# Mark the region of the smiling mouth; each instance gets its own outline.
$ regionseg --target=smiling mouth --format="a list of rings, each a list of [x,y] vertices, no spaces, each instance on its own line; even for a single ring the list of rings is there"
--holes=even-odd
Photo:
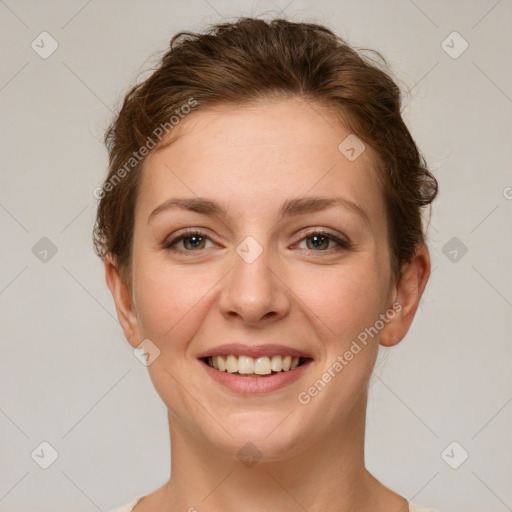
[[[274,375],[278,373],[285,373],[294,371],[297,368],[312,361],[312,358],[294,357],[287,355],[263,356],[255,358],[248,356],[241,355],[241,356],[232,355],[222,356],[218,356],[206,357],[202,358],[203,362],[212,368],[221,372],[224,372],[238,376],[247,377],[266,377]]]

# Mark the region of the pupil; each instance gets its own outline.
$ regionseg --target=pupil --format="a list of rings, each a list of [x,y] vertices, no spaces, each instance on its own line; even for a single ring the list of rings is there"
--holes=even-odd
[[[190,236],[188,237],[189,243],[192,247],[198,247],[198,246],[201,242],[202,237],[193,235],[195,236]],[[192,241],[195,240],[195,242]]]
[[[322,245],[321,241],[319,246],[315,243],[319,241],[319,240],[323,240],[325,242],[326,239],[327,238],[321,235],[312,235],[311,238],[313,242],[313,246],[316,247],[318,247]]]

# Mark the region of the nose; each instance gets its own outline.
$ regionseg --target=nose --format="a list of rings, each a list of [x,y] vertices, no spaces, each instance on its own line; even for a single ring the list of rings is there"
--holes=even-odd
[[[266,247],[255,259],[243,257],[243,252],[235,252],[233,256],[233,267],[226,277],[225,284],[220,296],[220,308],[223,315],[231,321],[235,318],[245,325],[258,326],[277,321],[288,314],[290,307],[290,291],[287,287],[276,257]]]

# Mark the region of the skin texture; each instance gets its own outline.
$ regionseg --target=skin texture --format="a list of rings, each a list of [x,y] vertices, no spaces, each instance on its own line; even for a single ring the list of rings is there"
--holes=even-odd
[[[151,380],[168,409],[172,454],[170,481],[140,501],[135,511],[190,510],[213,511],[258,510],[301,511],[350,510],[407,512],[407,501],[378,482],[364,467],[364,432],[368,384],[380,344],[389,347],[400,342],[409,329],[431,269],[427,247],[421,246],[397,283],[391,273],[386,210],[375,168],[375,156],[369,147],[352,163],[337,148],[350,132],[326,109],[297,98],[279,98],[243,106],[222,106],[196,111],[179,124],[179,137],[171,145],[146,157],[136,208],[130,285],[124,283],[109,257],[105,261],[106,276],[126,338],[134,348],[148,338],[161,352],[148,369]],[[276,343],[308,351],[314,361],[298,380],[279,390],[258,396],[242,396],[213,381],[197,358],[198,354],[221,344],[240,342],[250,344]],[[398,300],[402,309],[307,405],[300,404],[296,396],[310,387],[365,329],[373,325]],[[279,219],[279,209],[285,200],[305,196],[344,197],[365,210],[367,220],[347,208],[336,206],[317,212]],[[226,207],[228,218],[175,209],[148,216],[162,202],[175,197],[212,199]],[[172,251],[162,245],[185,228],[200,228],[207,236],[196,249],[189,239],[178,243]],[[235,250],[248,235],[263,248],[260,257],[248,264]],[[315,245],[310,236],[318,229],[349,239],[353,248],[344,250],[326,239]],[[246,467],[235,454],[250,441],[263,455],[253,467]]]

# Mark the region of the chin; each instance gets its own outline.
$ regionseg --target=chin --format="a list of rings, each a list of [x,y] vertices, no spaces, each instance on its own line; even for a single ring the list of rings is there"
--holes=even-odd
[[[238,412],[230,416],[228,421],[223,421],[223,426],[229,433],[220,427],[205,429],[204,434],[208,442],[227,455],[237,458],[243,462],[246,458],[250,460],[257,460],[261,462],[283,460],[301,451],[305,448],[307,433],[304,429],[305,422],[293,417],[294,413],[287,416],[293,409],[283,409],[279,411],[263,412]]]

